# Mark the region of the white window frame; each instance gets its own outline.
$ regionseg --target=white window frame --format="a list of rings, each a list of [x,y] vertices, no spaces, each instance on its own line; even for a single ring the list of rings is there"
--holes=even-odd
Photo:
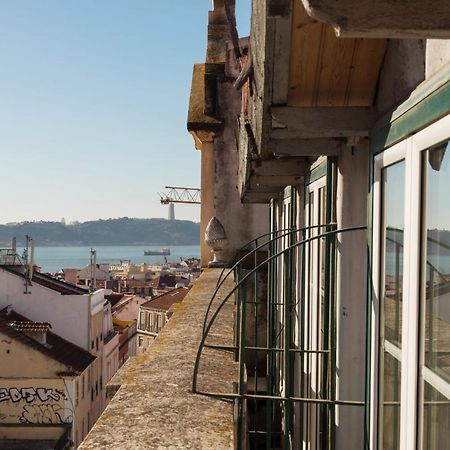
[[[382,387],[379,380],[380,368],[379,328],[382,323],[380,300],[384,294],[381,284],[383,277],[382,244],[385,240],[381,230],[382,198],[382,170],[391,165],[405,159],[405,185],[403,291],[401,368],[400,450],[422,450],[421,428],[422,410],[419,398],[421,391],[418,374],[423,372],[419,358],[420,332],[421,283],[419,283],[421,264],[425,264],[425,255],[421,253],[421,231],[423,215],[425,211],[421,204],[422,176],[422,152],[435,145],[450,138],[450,114],[410,137],[396,144],[374,158],[373,211],[373,237],[372,280],[373,299],[372,304],[371,343],[370,428],[370,450],[381,450],[381,441],[380,407],[379,400],[382,396]],[[428,373],[424,370],[423,377]]]
[[[321,274],[319,268],[320,257],[319,252],[320,240],[316,239],[305,245],[305,252],[312,257],[305,266],[305,280],[312,280],[305,283],[303,296],[307,303],[308,315],[312,321],[305,330],[304,342],[309,342],[309,349],[318,349],[320,342],[320,325],[321,313],[320,306],[317,301],[320,297],[319,287]],[[326,196],[327,176],[324,175],[305,187],[305,226],[314,225],[321,225],[321,208],[326,208],[327,201]],[[309,362],[310,373],[308,374],[310,386],[321,386],[321,381],[320,377],[321,373],[321,357],[316,354],[305,354],[304,359]],[[317,412],[320,407],[313,404],[306,405],[310,410],[309,424],[310,428],[308,432],[308,442],[303,442],[304,445],[308,446],[312,449],[316,448],[315,444],[318,438],[316,432],[320,426],[316,420]],[[322,234],[329,230],[325,228],[313,228],[306,233],[310,237]],[[325,203],[323,206],[320,201],[320,193],[321,189],[325,189]],[[312,194],[313,203],[311,208],[310,203],[310,195]],[[311,209],[313,217],[310,217]]]

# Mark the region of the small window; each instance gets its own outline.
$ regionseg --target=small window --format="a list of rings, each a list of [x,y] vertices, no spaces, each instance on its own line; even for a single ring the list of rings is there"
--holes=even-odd
[[[157,331],[159,331],[161,327],[161,318],[160,314],[157,314]]]

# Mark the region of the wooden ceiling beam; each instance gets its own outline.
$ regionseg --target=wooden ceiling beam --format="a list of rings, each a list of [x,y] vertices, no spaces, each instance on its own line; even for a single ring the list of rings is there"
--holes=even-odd
[[[331,24],[338,36],[345,37],[390,38],[450,38],[450,10],[448,0],[435,0],[431,2],[426,0],[342,0],[301,0],[309,16],[319,21]]]
[[[370,107],[271,107],[272,125],[271,138],[276,140],[293,139],[305,139],[326,138],[349,137],[357,136],[362,137],[368,136],[370,130],[374,124],[377,118],[377,114],[374,108]]]
[[[295,157],[298,156],[318,156],[322,155],[329,156],[335,156],[339,155],[342,147],[345,143],[345,139],[337,138],[336,139],[330,138],[318,138],[316,139],[273,139],[269,141],[268,146],[271,153],[275,156]]]

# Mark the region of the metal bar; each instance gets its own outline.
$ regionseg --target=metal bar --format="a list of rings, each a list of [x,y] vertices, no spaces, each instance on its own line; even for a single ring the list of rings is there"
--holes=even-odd
[[[328,371],[329,375],[327,397],[328,395],[332,399],[336,399],[336,382],[337,376],[336,353],[336,336],[337,332],[336,327],[336,306],[335,302],[336,296],[335,288],[336,252],[336,235],[331,240],[330,257],[331,261],[330,270],[330,322],[331,326],[329,331],[330,335],[329,350],[330,348],[330,361],[329,363],[331,370]],[[334,408],[328,411],[329,441],[328,441],[330,449],[334,448],[335,442],[335,429],[334,425],[336,412]]]
[[[244,351],[244,346],[241,342],[245,342],[246,312],[246,289],[245,291],[246,284],[243,284],[238,291],[239,305],[241,310],[240,315],[240,324],[239,328],[240,334],[240,343],[238,353],[239,370],[238,391],[239,398],[238,401],[238,412],[237,435],[238,442],[237,443],[237,450],[241,450],[245,438],[244,425],[244,396],[245,384],[244,386],[245,376]],[[242,292],[242,296],[241,298],[240,292]]]
[[[254,270],[259,270],[261,267],[280,256],[284,251],[292,249],[321,238],[328,235],[361,230],[365,230],[367,226],[357,226],[355,227],[350,227],[338,230],[329,231],[322,234],[314,236],[296,243],[284,250],[276,253],[268,258],[251,271],[244,276],[240,281],[224,298],[214,313],[204,333],[200,342],[194,367],[193,380],[192,388],[193,392],[197,392],[197,377],[200,360],[200,356],[208,334],[214,321],[217,317],[223,307],[240,286],[244,284],[251,275]]]
[[[273,346],[274,324],[274,311],[276,300],[276,283],[277,279],[276,274],[276,260],[272,260],[269,264],[269,275],[268,284],[269,282],[267,313],[266,311],[267,323],[267,334],[266,343],[267,347]],[[271,437],[273,422],[273,413],[274,403],[270,400],[266,400],[266,429],[268,433],[266,436],[266,449],[269,450],[272,448],[272,437]],[[273,391],[274,359],[274,353],[268,352],[266,360],[266,379],[267,393],[272,395]],[[276,229],[276,222],[275,217],[276,211],[275,204],[275,200],[271,200],[271,206],[272,220],[271,227],[278,237],[279,233]],[[276,253],[276,248],[278,240],[271,240],[269,247],[269,255],[271,256]]]
[[[293,233],[298,233],[306,229],[315,228],[323,228],[332,227],[336,224],[324,224],[320,225],[297,229],[293,230],[287,229],[283,229],[279,231],[273,231],[266,233],[251,241],[250,241],[241,248],[243,249],[255,242],[258,239],[276,234],[277,236],[264,243],[257,246],[248,253],[242,257],[230,268],[228,272],[225,276],[216,287],[214,291],[211,299],[208,305],[205,315],[203,326],[203,332],[204,334],[207,325],[207,321],[212,304],[220,288],[224,283],[228,277],[240,263],[242,263],[254,253],[267,245],[272,243],[272,241],[277,241],[282,238]],[[281,235],[278,233],[283,233]]]
[[[242,292],[238,291],[236,301],[236,317],[235,332],[234,339],[236,347],[235,357],[235,361],[238,361],[239,356],[238,355],[238,351],[240,344],[241,335],[240,326],[240,313],[241,315],[240,298],[241,293]],[[235,269],[235,278],[238,284],[241,278],[241,273],[242,269],[241,264],[238,264]]]
[[[265,352],[284,352],[285,350],[284,348],[278,347],[266,348],[268,347],[249,347],[245,346],[244,349],[247,350],[251,350]],[[297,348],[290,348],[288,351],[292,353],[313,353],[326,354],[330,353],[330,350],[308,350]],[[239,348],[235,345],[225,345],[205,344],[204,347],[219,350],[228,350],[233,351]]]
[[[305,319],[306,297],[306,284],[305,265],[306,257],[305,248],[301,248],[301,280],[299,297],[298,301],[299,303],[301,298],[303,300],[300,305],[299,341],[299,346],[304,348],[305,334]],[[301,355],[299,359],[299,393],[304,394],[304,355]],[[300,429],[299,431],[300,441],[302,441],[304,436],[304,427],[305,413],[303,405],[300,405],[300,412],[299,417]],[[306,230],[303,231],[301,239],[304,240],[306,237]],[[303,208],[305,211],[306,200],[306,196],[304,196],[304,203]]]
[[[232,399],[243,398],[267,400],[277,401],[284,402],[294,402],[318,404],[340,405],[361,407],[365,406],[365,401],[341,400],[334,400],[319,398],[290,397],[258,394],[250,394],[246,393],[241,395],[237,393],[229,393],[209,391],[197,391],[197,394],[214,397],[220,397],[225,399],[227,398]]]
[[[329,350],[316,350],[302,349],[290,348],[286,351],[288,351],[292,353],[301,353],[326,354],[330,352]],[[245,349],[250,350],[263,351],[284,352],[286,348],[280,347],[267,348],[265,347],[245,347]]]
[[[258,299],[257,294],[257,288],[258,284],[257,279],[258,275],[258,271],[255,271],[253,278],[254,310],[254,326],[253,330],[254,336],[254,344],[256,348],[258,345],[257,337],[258,335],[258,307],[257,303]],[[255,350],[253,359],[254,371],[254,377],[255,383],[254,388],[254,392],[258,393],[258,354]],[[258,414],[258,401],[254,399],[254,411],[252,415],[253,419],[253,428],[256,429],[256,418]],[[254,267],[258,266],[257,265],[257,252],[254,252]],[[258,247],[258,240],[255,241],[255,246]],[[243,345],[245,350],[245,341],[242,345]]]
[[[204,347],[207,348],[220,350],[229,351],[236,351],[239,347],[236,345],[231,346],[227,345],[219,345],[209,344],[205,344]]]
[[[337,377],[336,358],[336,306],[335,301],[336,297],[335,286],[336,256],[336,234],[326,238],[329,246],[326,251],[327,259],[329,262],[328,274],[329,280],[329,316],[327,330],[329,334],[328,339],[328,349],[331,351],[329,359],[329,365],[326,372],[327,382],[327,388],[324,395],[332,399],[336,399],[336,392],[335,385]],[[327,167],[327,205],[326,220],[337,222],[335,205],[337,188],[337,168],[335,158],[331,158]],[[335,408],[327,408],[326,417],[328,429],[327,444],[329,449],[335,448]]]
[[[290,352],[292,332],[291,315],[292,295],[292,250],[289,250],[284,253],[284,292],[285,302],[283,310],[284,334],[283,332],[284,348],[282,349],[283,355],[284,389],[286,397],[291,397],[292,386],[291,383],[291,356]],[[290,402],[286,401],[283,404],[283,411],[284,415],[283,420],[283,449],[287,450],[290,448],[290,444],[292,415],[292,406]],[[289,241],[288,245],[291,246]]]

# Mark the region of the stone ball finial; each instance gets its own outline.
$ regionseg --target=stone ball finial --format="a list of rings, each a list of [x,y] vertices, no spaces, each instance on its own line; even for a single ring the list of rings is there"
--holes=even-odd
[[[224,227],[216,216],[212,217],[207,226],[205,232],[205,241],[208,246],[212,249],[214,256],[213,261],[209,262],[208,267],[221,267],[225,266],[226,262],[224,255],[224,250],[226,250],[228,243],[228,239]]]

